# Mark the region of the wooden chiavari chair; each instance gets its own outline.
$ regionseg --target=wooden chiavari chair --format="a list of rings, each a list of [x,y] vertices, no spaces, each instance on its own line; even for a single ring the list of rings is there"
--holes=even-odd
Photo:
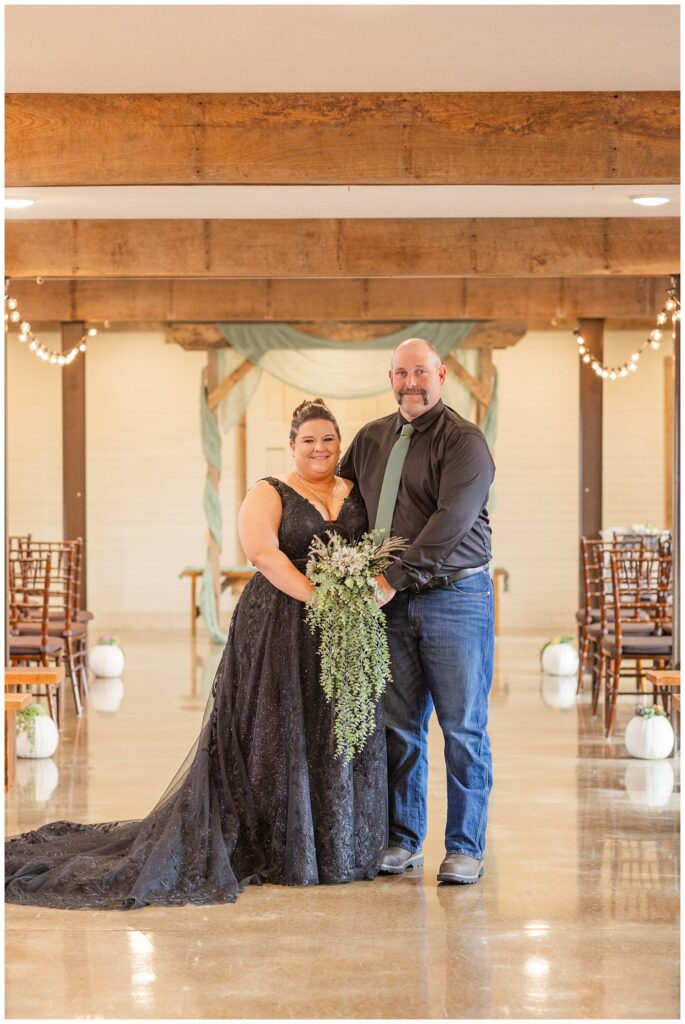
[[[613,613],[612,631],[606,630],[599,641],[600,657],[600,678],[604,683],[604,714],[606,739],[612,735],[617,713],[617,697],[623,693],[640,694],[643,680],[643,663],[650,660],[655,669],[666,668],[672,659],[672,555],[660,553],[661,548],[640,551],[614,550],[609,555],[611,574],[611,601]],[[619,691],[620,679],[632,675],[636,680],[636,689],[632,691]],[[634,661],[635,667],[631,671],[622,670],[626,661]],[[641,625],[639,631],[634,628],[636,621]],[[649,624],[649,632],[644,632],[645,623]],[[597,703],[596,698],[592,706],[595,711]]]
[[[14,550],[8,556],[9,658],[11,666],[36,663],[47,668],[51,663],[60,664],[65,645],[63,640],[49,634],[50,589],[52,577],[51,557],[48,553],[27,556]],[[51,688],[46,686],[46,696],[51,716],[59,725],[61,718],[61,687],[57,688],[55,709]],[[22,631],[28,622],[32,625],[32,632],[28,634]]]
[[[643,550],[643,539],[638,537],[620,537],[609,540],[583,538],[581,540],[581,553],[583,576],[583,607],[577,614],[580,659],[577,694],[583,691],[583,678],[589,664],[591,670],[593,706],[596,706],[596,696],[601,688],[599,646],[600,637],[612,630],[614,614],[611,595],[611,573],[609,557],[613,550],[639,551]],[[630,627],[628,631],[649,632],[651,627],[636,620]]]
[[[76,712],[81,715],[83,698],[87,691],[87,677],[85,663],[87,653],[86,624],[76,621],[76,567],[77,549],[74,542],[40,541],[31,540],[29,557],[39,557],[46,554],[51,560],[51,569],[48,604],[48,632],[50,636],[63,641],[66,665],[69,675]],[[28,616],[19,623],[19,630],[23,636],[37,635],[39,625]]]

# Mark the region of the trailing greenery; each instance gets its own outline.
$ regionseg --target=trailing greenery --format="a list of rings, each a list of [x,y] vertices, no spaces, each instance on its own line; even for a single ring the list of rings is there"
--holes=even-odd
[[[25,733],[32,747],[35,745],[35,719],[46,714],[45,710],[40,704],[31,704],[17,713],[17,729]]]
[[[334,703],[334,724],[337,755],[347,764],[362,749],[367,738],[374,729],[376,708],[390,675],[390,660],[384,615],[378,603],[375,577],[393,562],[393,553],[404,547],[405,542],[394,537],[380,544],[383,530],[365,534],[358,543],[348,542],[338,534],[329,532],[328,543],[315,537],[310,549],[306,573],[316,588],[306,607],[306,617],[312,632],[319,630],[319,652],[321,663],[321,683],[327,700]]]

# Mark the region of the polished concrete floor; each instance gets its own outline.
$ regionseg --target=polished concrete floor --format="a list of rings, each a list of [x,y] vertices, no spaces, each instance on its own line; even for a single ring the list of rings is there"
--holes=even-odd
[[[632,702],[624,697],[616,740],[606,744],[585,700],[576,704],[571,681],[541,679],[537,659],[539,638],[503,638],[499,643],[490,715],[495,777],[485,875],[479,886],[437,886],[435,876],[443,851],[444,779],[440,734],[432,731],[429,833],[424,871],[345,886],[307,888],[251,887],[235,905],[107,912],[6,907],[6,1016],[13,1019],[106,1018],[593,1018],[674,1019],[678,1017],[678,760],[648,763],[630,760],[620,739]],[[61,748],[51,762],[19,762],[19,780],[7,799],[7,831],[12,834],[54,819],[101,821],[142,816],[151,808],[192,744],[218,656],[204,641],[193,647],[182,633],[123,633],[127,661],[123,682],[96,681],[85,719],[67,718]]]

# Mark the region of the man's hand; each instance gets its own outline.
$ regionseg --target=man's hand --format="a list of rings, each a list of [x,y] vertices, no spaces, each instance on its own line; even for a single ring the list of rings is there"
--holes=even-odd
[[[388,603],[395,596],[396,591],[388,582],[383,575],[378,575],[376,578],[376,601],[381,607]]]

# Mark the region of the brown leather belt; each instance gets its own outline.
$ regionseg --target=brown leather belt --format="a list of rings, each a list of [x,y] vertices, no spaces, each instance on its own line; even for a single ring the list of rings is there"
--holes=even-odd
[[[452,574],[434,577],[425,584],[413,583],[406,588],[409,592],[417,594],[435,589],[447,587],[454,582],[475,575],[488,569],[490,563],[486,563],[480,566],[462,569]]]

